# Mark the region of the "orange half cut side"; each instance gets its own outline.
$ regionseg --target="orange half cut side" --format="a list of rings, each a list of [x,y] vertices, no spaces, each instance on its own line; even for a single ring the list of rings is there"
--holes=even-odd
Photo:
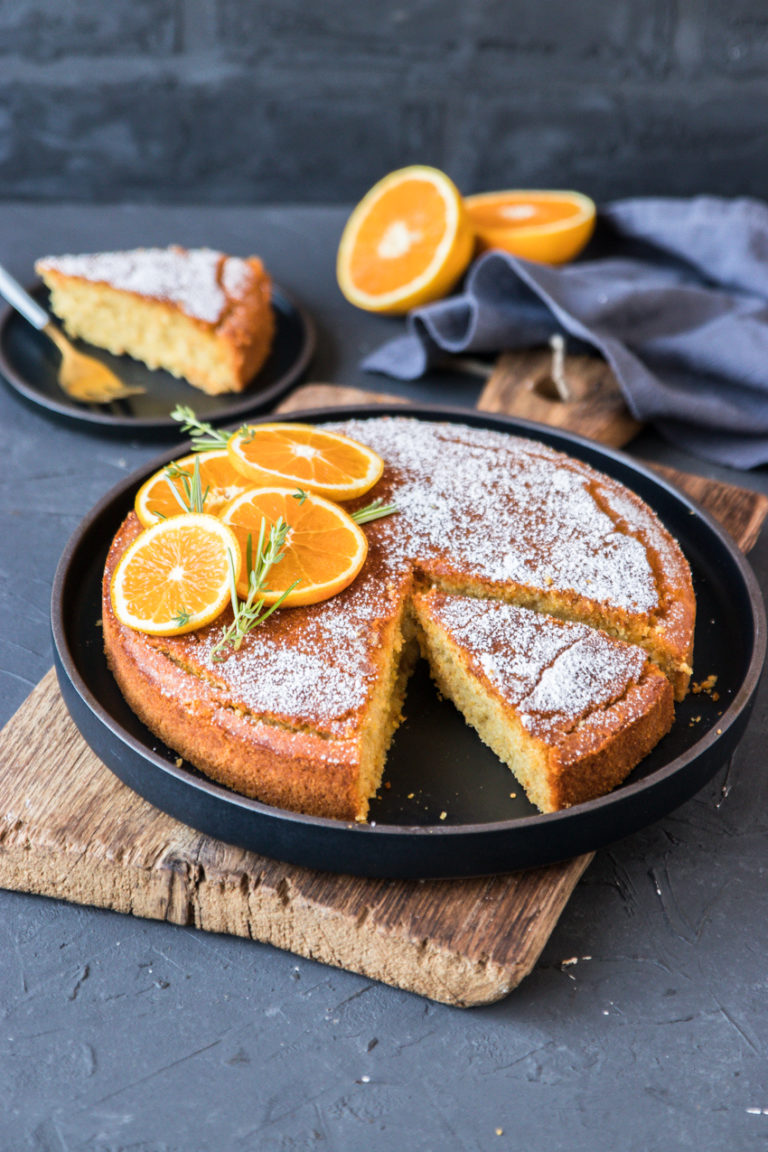
[[[398,314],[446,295],[467,267],[474,251],[474,236],[458,189],[445,173],[427,166],[411,166],[390,173],[371,188],[350,215],[341,237],[337,258],[337,279],[342,292],[350,302],[363,309],[376,312]]]
[[[592,235],[596,219],[596,205],[590,198],[578,192],[508,190],[465,197],[465,208],[476,234],[480,250],[499,248],[517,256],[542,263],[561,264],[573,259],[582,251]]]

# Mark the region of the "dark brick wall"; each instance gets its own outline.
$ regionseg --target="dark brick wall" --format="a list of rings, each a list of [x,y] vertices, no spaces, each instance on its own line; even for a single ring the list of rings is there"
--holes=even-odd
[[[0,0],[0,196],[4,199],[245,203],[257,201],[352,202],[385,171],[414,161],[434,164],[449,172],[465,192],[510,186],[577,187],[600,199],[626,194],[708,192],[768,196],[768,6],[765,0],[397,0],[390,4],[365,0]]]

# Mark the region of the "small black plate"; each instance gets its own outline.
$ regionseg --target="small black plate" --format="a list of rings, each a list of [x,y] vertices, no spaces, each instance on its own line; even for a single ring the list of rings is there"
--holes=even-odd
[[[699,682],[716,673],[718,700],[706,693],[691,694],[677,707],[674,727],[619,788],[605,797],[545,816],[531,806],[507,769],[481,742],[450,703],[439,699],[422,665],[409,683],[405,722],[397,733],[387,759],[385,784],[372,806],[369,825],[299,815],[251,800],[210,781],[188,765],[176,766],[176,754],[151,735],[125,703],[106,665],[99,626],[101,576],[108,547],[142,480],[169,458],[167,454],[117,486],[93,510],[70,541],[57,569],[51,605],[56,665],[63,697],[78,727],[95,752],[125,783],[158,807],[202,832],[263,854],[314,868],[372,876],[463,876],[489,874],[545,864],[590,851],[649,824],[692,796],[731,755],[745,729],[766,652],[765,610],[756,578],[731,539],[708,514],[669,484],[622,454],[598,447],[593,442],[531,423],[465,410],[413,406],[407,414],[423,419],[460,422],[531,437],[582,459],[626,484],[650,504],[681,544],[691,565],[698,605],[694,676]],[[402,407],[320,409],[300,414],[303,422],[403,413]]]
[[[200,419],[210,422],[231,421],[272,406],[298,381],[309,365],[315,346],[314,324],[308,314],[279,287],[272,284],[272,298],[276,327],[272,349],[264,365],[244,392],[211,396],[162,370],[153,370],[128,356],[114,356],[83,341],[73,341],[76,347],[102,361],[126,383],[143,387],[146,391],[109,404],[86,404],[73,400],[62,391],[57,382],[59,355],[51,341],[10,307],[0,319],[0,371],[11,386],[27,399],[53,413],[76,421],[129,432],[178,430],[178,424],[169,417],[176,404],[191,405]],[[48,309],[48,291],[39,284],[29,292],[40,303]]]

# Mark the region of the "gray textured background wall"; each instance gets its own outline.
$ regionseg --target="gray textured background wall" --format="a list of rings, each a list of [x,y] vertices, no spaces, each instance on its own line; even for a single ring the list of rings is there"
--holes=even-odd
[[[428,162],[448,170],[464,192],[510,186],[577,187],[599,198],[648,192],[768,195],[768,4],[763,0],[402,0],[387,4],[345,0],[0,0],[0,176],[3,198],[174,202],[353,201],[384,172],[406,163]]]

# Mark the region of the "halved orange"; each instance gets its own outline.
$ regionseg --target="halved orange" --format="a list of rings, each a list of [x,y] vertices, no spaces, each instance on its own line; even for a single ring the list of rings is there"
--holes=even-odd
[[[209,489],[204,508],[205,512],[215,515],[232,499],[250,486],[251,482],[233,467],[226,449],[222,448],[188,455],[173,462],[179,470],[183,470],[191,481],[194,474],[195,460],[199,460],[202,491]],[[182,478],[170,479],[166,476],[166,465],[147,480],[138,490],[135,500],[135,512],[144,527],[148,527],[164,519],[182,514],[184,510],[172,493],[171,486],[183,497]]]
[[[371,188],[351,214],[343,231],[337,255],[337,280],[344,296],[358,307],[374,312],[398,314],[446,295],[465,270],[473,254],[474,236],[459,192],[449,177],[437,169],[425,166],[411,166],[391,172]]]
[[[543,263],[560,264],[572,259],[585,247],[595,227],[596,206],[590,198],[578,192],[566,191],[521,191],[511,190],[474,195],[465,198],[465,207],[478,239],[480,249],[500,248],[520,257]]]
[[[368,447],[346,436],[310,425],[295,423],[268,423],[248,426],[233,434],[228,443],[228,451],[232,465],[253,484],[263,486],[291,484],[334,500],[348,500],[366,493],[382,476],[384,461]]]
[[[229,552],[236,572],[241,566],[240,547],[235,533],[217,518],[208,514],[191,513],[161,521],[143,531],[124,552],[111,579],[111,599],[115,614],[120,622],[140,631],[161,636],[177,635],[197,629],[217,618],[230,600],[231,590]]]
[[[248,576],[246,572],[247,540],[251,536],[253,551],[257,548],[262,521],[265,525],[264,540],[268,539],[270,529],[282,519],[289,525],[283,558],[270,569],[267,577],[268,591],[263,593],[264,604],[273,604],[297,580],[299,585],[281,602],[285,607],[316,603],[339,593],[352,582],[362,567],[367,554],[367,539],[362,531],[341,507],[315,494],[284,487],[255,488],[234,499],[223,511],[221,519],[237,536],[243,558],[237,583],[238,595],[244,600],[248,593]]]

